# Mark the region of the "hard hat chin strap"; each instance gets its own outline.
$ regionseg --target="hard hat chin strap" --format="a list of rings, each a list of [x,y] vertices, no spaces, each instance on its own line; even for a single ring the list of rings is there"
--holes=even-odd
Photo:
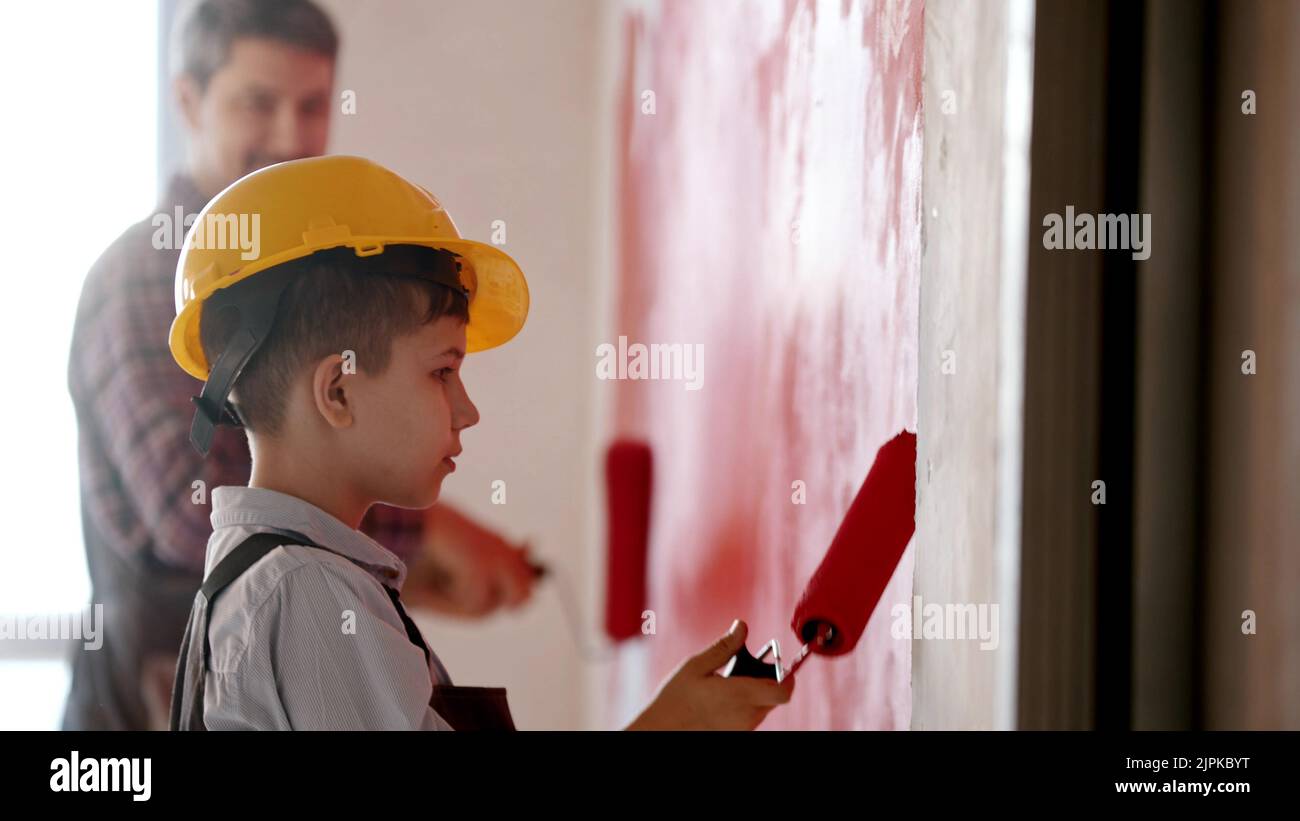
[[[216,426],[223,424],[243,426],[228,398],[234,380],[259,346],[261,340],[242,327],[232,339],[214,366],[199,396],[190,397],[196,408],[191,428],[190,441],[202,456],[206,456],[210,449]]]
[[[252,357],[270,334],[275,322],[281,297],[286,287],[300,271],[293,266],[285,266],[282,270],[271,269],[213,294],[204,306],[204,315],[214,316],[221,310],[233,309],[239,313],[239,324],[213,365],[200,395],[191,399],[197,407],[191,428],[190,441],[202,456],[206,456],[210,449],[216,426],[223,424],[242,426],[242,422],[228,400],[233,385]]]

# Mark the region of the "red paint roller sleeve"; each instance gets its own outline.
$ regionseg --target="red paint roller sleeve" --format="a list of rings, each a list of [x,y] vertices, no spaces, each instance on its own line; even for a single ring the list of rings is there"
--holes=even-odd
[[[606,611],[606,631],[613,640],[620,641],[641,634],[642,614],[647,606],[646,575],[652,480],[652,456],[649,446],[643,442],[620,440],[610,446],[606,459],[606,483],[608,530]]]
[[[905,430],[881,447],[864,482],[842,522],[827,553],[811,579],[795,610],[792,627],[813,652],[831,655],[847,654],[855,647],[915,530],[916,435]],[[831,640],[823,645],[815,640],[826,626],[833,628]]]

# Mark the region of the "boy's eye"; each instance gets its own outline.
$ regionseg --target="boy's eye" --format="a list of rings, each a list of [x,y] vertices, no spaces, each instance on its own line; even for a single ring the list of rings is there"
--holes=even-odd
[[[434,374],[441,380],[445,381],[447,377],[454,372],[454,368],[448,367],[436,370]]]

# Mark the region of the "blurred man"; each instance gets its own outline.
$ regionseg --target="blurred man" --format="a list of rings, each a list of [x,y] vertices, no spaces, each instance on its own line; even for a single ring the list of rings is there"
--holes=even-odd
[[[309,0],[203,0],[182,16],[174,51],[176,100],[189,134],[187,173],[175,175],[154,215],[130,228],[105,251],[86,278],[78,309],[69,368],[69,385],[78,417],[82,519],[94,602],[104,605],[103,646],[94,652],[78,649],[63,729],[164,729],[178,649],[193,599],[202,579],[210,525],[208,495],[217,486],[247,484],[251,464],[243,431],[220,427],[206,461],[189,444],[189,428],[199,383],[174,367],[166,344],[175,311],[173,284],[184,217],[196,215],[209,199],[239,177],[272,163],[324,153],[329,128],[338,37],[329,17]],[[475,618],[528,600],[533,577],[524,551],[445,506],[424,513],[377,506],[368,513],[361,529],[410,565],[403,599],[452,615]]]

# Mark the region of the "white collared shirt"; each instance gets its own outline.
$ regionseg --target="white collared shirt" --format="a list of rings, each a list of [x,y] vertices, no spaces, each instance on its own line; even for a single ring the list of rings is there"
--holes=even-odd
[[[400,591],[406,572],[405,564],[383,546],[314,505],[293,496],[262,488],[220,487],[213,490],[211,520],[214,530],[207,547],[205,575],[252,533],[286,532],[286,543],[260,559],[216,597],[209,619],[210,666],[205,677],[204,722],[209,730],[256,729],[370,730],[375,729],[452,730],[429,705],[433,683],[452,684],[449,676],[431,648],[428,661],[421,649],[411,642],[384,586]],[[300,545],[291,534],[298,534],[330,550]]]

